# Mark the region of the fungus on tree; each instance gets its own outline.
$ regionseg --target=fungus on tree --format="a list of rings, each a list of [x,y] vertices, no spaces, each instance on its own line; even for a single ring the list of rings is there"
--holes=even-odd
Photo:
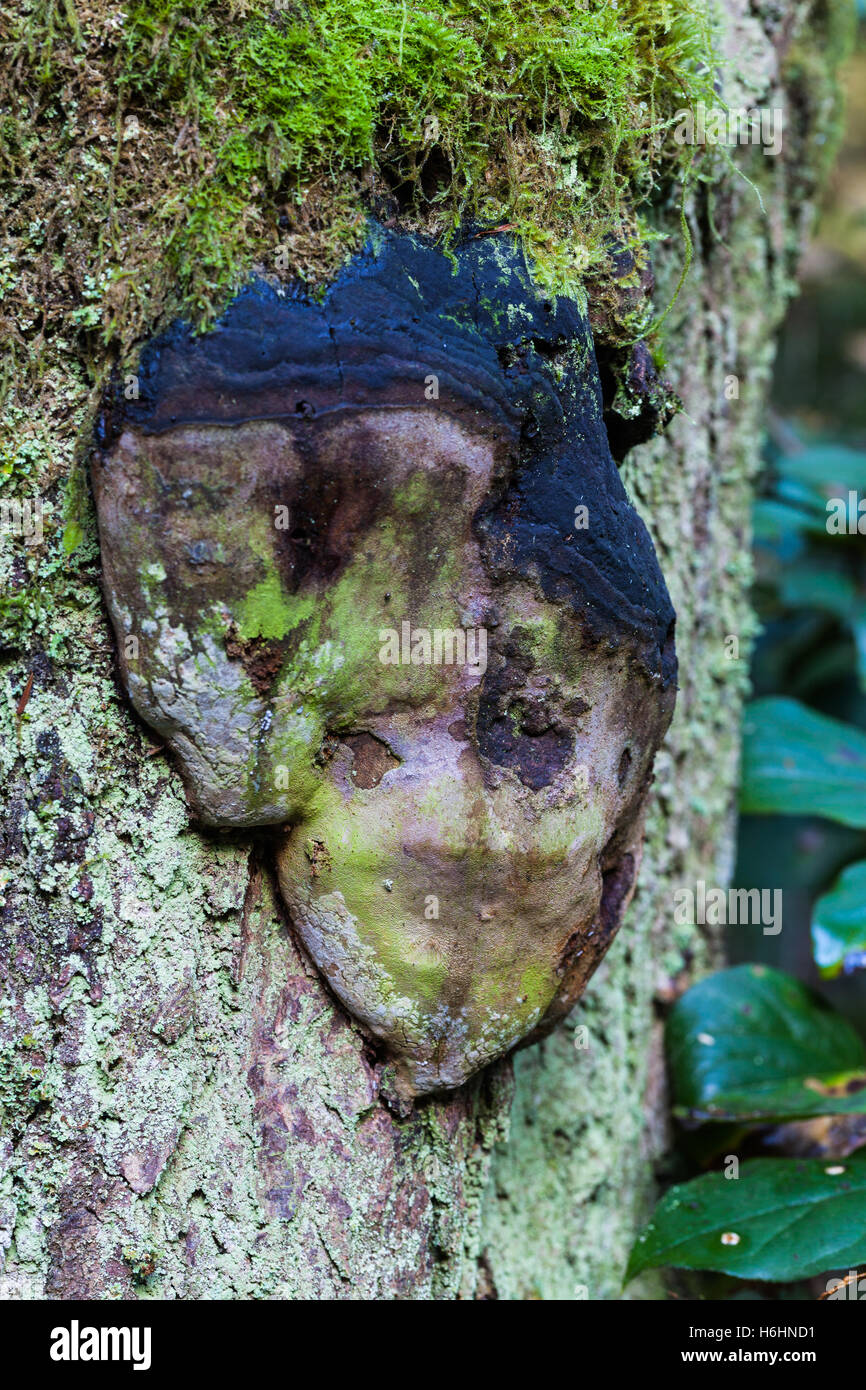
[[[144,348],[135,401],[114,390],[99,418],[93,465],[106,594],[129,698],[175,753],[194,809],[204,826],[227,828],[272,827],[279,884],[297,934],[336,996],[389,1051],[404,1096],[455,1087],[492,1059],[547,1030],[572,1007],[609,944],[633,892],[654,755],[670,722],[675,696],[674,614],[648,533],[627,497],[609,449],[591,329],[575,301],[548,298],[534,286],[518,243],[506,236],[468,236],[452,253],[374,224],[367,244],[318,300],[252,279],[211,331],[197,337],[178,324]],[[383,655],[391,633],[400,634],[399,660]]]

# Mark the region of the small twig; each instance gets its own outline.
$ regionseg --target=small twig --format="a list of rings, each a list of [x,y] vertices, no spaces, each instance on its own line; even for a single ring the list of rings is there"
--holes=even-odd
[[[18,702],[16,709],[16,717],[20,721],[31,695],[34,681],[34,673],[31,669],[22,694]]]
[[[34,682],[34,671],[31,669],[23,690],[16,707],[16,738],[19,745],[21,737],[21,720],[31,695]]]
[[[515,230],[514,224],[508,223],[504,223],[496,227],[482,230],[476,233],[473,239],[477,239]]]

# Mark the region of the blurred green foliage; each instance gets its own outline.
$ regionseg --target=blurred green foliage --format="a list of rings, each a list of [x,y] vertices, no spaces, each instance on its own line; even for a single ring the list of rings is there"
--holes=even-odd
[[[803,703],[834,704],[836,695],[854,686],[861,695],[866,689],[866,453],[830,439],[805,440],[790,424],[776,423],[770,443],[766,489],[755,508],[756,604],[766,627],[756,652],[753,676],[757,689],[784,692],[801,698],[769,697],[756,700],[747,712],[744,733],[741,808],[754,814],[817,815],[856,829],[866,829],[866,735],[855,723],[832,719]],[[814,958],[823,976],[853,973],[866,967],[866,859],[851,866],[815,904],[811,923]]]
[[[862,751],[866,746],[866,24],[861,23],[859,47],[851,60],[847,85],[847,135],[829,187],[817,235],[807,255],[801,296],[793,303],[780,344],[766,448],[766,468],[754,513],[755,605],[762,627],[750,670],[756,699],[746,718],[737,884],[782,887],[784,894],[784,931],[776,941],[748,929],[730,938],[733,959],[760,959],[806,978],[821,978],[835,1004],[866,1026],[866,779],[862,774]]]
[[[866,1264],[862,1216],[866,1184],[866,871],[866,22],[848,83],[849,132],[829,193],[820,231],[807,257],[803,296],[793,305],[780,346],[764,473],[754,513],[755,607],[762,626],[751,664],[754,697],[745,714],[737,887],[783,890],[782,932],[765,935],[761,923],[734,926],[725,945],[738,964],[699,982],[678,999],[667,1022],[666,1041],[675,1115],[681,1125],[675,1184],[664,1195],[632,1251],[627,1278],[660,1265],[713,1272],[713,1282],[701,1281],[702,1297],[815,1297],[803,1278]],[[756,1293],[753,1280],[783,1287]]]

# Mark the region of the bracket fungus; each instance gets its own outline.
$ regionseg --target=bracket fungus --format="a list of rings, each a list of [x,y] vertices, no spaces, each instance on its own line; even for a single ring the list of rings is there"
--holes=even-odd
[[[173,749],[200,822],[213,827],[272,827],[280,889],[304,948],[347,1010],[386,1046],[404,1096],[455,1087],[492,1059],[547,1030],[574,1005],[611,940],[633,891],[654,756],[670,721],[675,698],[674,614],[647,530],[628,500],[608,447],[591,332],[578,304],[538,293],[519,247],[507,237],[469,236],[450,257],[412,237],[377,228],[320,301],[252,279],[212,331],[196,337],[180,324],[146,346],[140,362],[138,400],[112,393],[99,418],[92,468],[108,607],[118,640],[122,677],[134,707]]]

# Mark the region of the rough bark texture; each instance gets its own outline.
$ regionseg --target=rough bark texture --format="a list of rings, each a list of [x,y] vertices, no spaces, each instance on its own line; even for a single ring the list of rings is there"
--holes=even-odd
[[[727,45],[746,105],[782,106],[788,118],[783,155],[774,160],[752,151],[747,166],[764,199],[728,165],[714,188],[698,183],[684,207],[696,253],[691,272],[665,327],[669,374],[686,407],[664,437],[631,453],[622,472],[652,533],[678,615],[680,693],[674,724],[657,764],[655,793],[638,898],[583,1003],[553,1037],[485,1073],[449,1100],[430,1100],[401,1120],[377,1096],[377,1060],[301,956],[254,840],[192,829],[179,777],[122,699],[102,596],[91,520],[85,558],[56,579],[62,602],[47,649],[14,650],[3,671],[3,766],[8,883],[0,940],[0,1094],[6,1113],[0,1139],[0,1295],[7,1297],[305,1298],[618,1298],[628,1249],[651,1198],[654,1162],[667,1145],[659,1010],[716,949],[698,930],[672,926],[672,891],[699,878],[723,884],[730,869],[740,707],[747,667],[750,492],[757,465],[772,346],[805,230],[832,103],[822,6],[726,0]],[[668,239],[654,250],[660,305],[672,296],[684,253],[677,206],[658,213]],[[56,376],[57,417],[84,416],[88,395],[73,361]],[[70,450],[51,458],[49,420],[47,473],[71,466]],[[657,1297],[657,1282],[631,1285],[629,1297]],[[727,660],[728,635],[740,638],[739,661]],[[739,398],[726,398],[725,382],[738,377]]]

